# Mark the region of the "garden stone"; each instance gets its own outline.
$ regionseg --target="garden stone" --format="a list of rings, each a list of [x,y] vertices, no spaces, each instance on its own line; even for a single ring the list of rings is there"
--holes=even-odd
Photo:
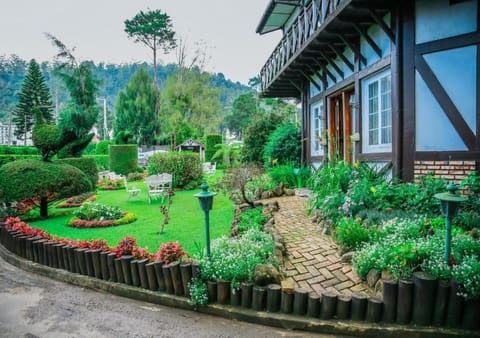
[[[254,277],[254,281],[256,285],[265,286],[269,284],[278,284],[282,281],[282,276],[278,269],[271,264],[260,264],[255,267]]]
[[[274,193],[273,192],[269,190],[270,191],[266,191],[261,194],[261,199],[269,199],[273,197],[274,197]]]
[[[279,210],[280,208],[278,202],[279,201],[273,201],[269,203],[268,203],[267,207],[270,212],[274,212]]]
[[[373,288],[377,282],[380,278],[381,277],[381,273],[377,270],[375,269],[371,269],[368,273],[366,279],[367,279],[367,283],[369,287]]]
[[[354,251],[350,251],[345,253],[341,256],[341,263],[351,263],[352,261],[353,256],[355,252]]]
[[[242,211],[247,210],[251,208],[251,205],[247,203],[244,203],[238,206],[238,208]]]
[[[293,189],[285,189],[284,192],[285,196],[294,196],[295,194],[295,190]]]
[[[388,272],[390,271],[382,270],[381,275],[381,279],[384,280],[392,280],[394,279],[392,273]]]
[[[277,187],[276,187],[272,190],[274,195],[274,196],[279,197],[283,195],[284,193],[284,188],[283,184],[281,184]]]

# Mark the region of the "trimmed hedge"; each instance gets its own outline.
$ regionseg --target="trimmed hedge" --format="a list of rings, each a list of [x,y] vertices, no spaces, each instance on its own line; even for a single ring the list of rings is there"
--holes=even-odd
[[[135,144],[127,144],[125,145],[111,145],[110,148],[109,166],[111,171],[115,172],[116,174],[127,175],[132,172],[136,172],[138,165],[138,146]]]
[[[202,177],[203,173],[200,158],[198,153],[186,152],[171,152],[167,153],[157,153],[149,157],[148,171],[148,175],[164,173],[169,173],[173,175],[173,187],[177,188],[192,189],[198,188],[202,181]]]
[[[299,164],[301,155],[301,135],[299,127],[298,127],[291,123],[287,123],[279,126],[271,133],[264,148],[263,156],[264,164],[267,168],[273,166],[272,161],[274,161],[278,164],[286,164],[291,163],[297,165]]]
[[[206,135],[206,141],[205,160],[207,161],[211,161],[213,156],[216,152],[218,148],[214,147],[218,144],[222,144],[223,138],[222,140],[222,135],[216,134]]]
[[[41,159],[41,155],[39,154],[37,155],[0,155],[0,166],[4,165],[4,164],[18,160],[33,159]]]
[[[93,158],[95,161],[97,166],[97,170],[99,171],[102,171],[109,170],[109,155],[84,155],[83,157],[89,158]]]
[[[29,146],[10,146],[0,145],[0,155],[40,155],[40,151],[35,147]]]
[[[90,157],[83,157],[79,158],[71,158],[59,159],[58,162],[68,164],[73,166],[79,169],[86,174],[93,187],[95,187],[98,179],[98,171],[95,159]]]

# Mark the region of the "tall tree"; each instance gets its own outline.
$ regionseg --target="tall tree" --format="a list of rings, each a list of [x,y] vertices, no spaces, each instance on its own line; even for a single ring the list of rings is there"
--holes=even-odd
[[[230,114],[225,117],[225,123],[226,127],[236,134],[238,139],[242,139],[244,130],[250,122],[255,116],[257,112],[257,100],[256,95],[253,91],[249,93],[243,94],[237,97],[233,103],[232,109]]]
[[[98,114],[98,108],[96,100],[96,96],[98,92],[98,81],[94,78],[92,70],[95,65],[91,62],[86,61],[79,63],[74,56],[72,51],[67,48],[62,42],[52,35],[47,33],[47,38],[58,48],[59,52],[56,57],[59,62],[54,72],[63,80],[72,100],[68,104],[66,109],[62,110],[59,124],[62,131],[62,135],[63,141],[66,145],[58,153],[59,157],[78,157],[94,136],[90,131],[96,122]]]
[[[15,135],[18,137],[23,137],[26,146],[27,133],[31,131],[35,121],[35,115],[38,111],[43,118],[49,123],[52,119],[52,107],[51,96],[43,75],[37,62],[33,58],[29,64],[28,70],[19,94],[19,101],[17,105],[13,119],[13,121],[16,126]]]
[[[154,76],[154,83],[157,94],[158,92],[157,69],[157,52],[160,48],[166,54],[176,47],[176,41],[172,23],[170,17],[165,13],[160,10],[150,10],[146,12],[141,11],[131,19],[124,22],[125,26],[124,30],[127,34],[129,38],[133,39],[135,43],[140,43],[151,49],[153,54]],[[158,121],[159,103],[158,96],[156,96],[155,109],[155,120],[157,123],[156,135],[157,137],[160,131]]]
[[[152,145],[155,140],[154,134],[156,125],[154,115],[154,111],[156,96],[156,91],[152,83],[151,78],[144,68],[140,68],[131,78],[124,91],[119,94],[116,105],[116,133],[123,131],[128,131],[133,134],[139,144]]]

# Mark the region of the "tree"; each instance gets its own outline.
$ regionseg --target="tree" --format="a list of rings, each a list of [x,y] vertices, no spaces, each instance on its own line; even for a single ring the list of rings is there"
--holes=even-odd
[[[152,145],[155,140],[155,128],[156,126],[154,113],[156,97],[156,91],[153,85],[150,77],[144,68],[140,68],[132,77],[130,81],[127,85],[124,91],[119,94],[116,105],[116,134],[120,131],[130,131],[139,144]]]
[[[157,52],[160,48],[166,54],[176,47],[176,43],[175,34],[170,17],[165,13],[160,10],[150,10],[146,12],[141,11],[131,19],[124,22],[125,26],[124,30],[127,34],[129,38],[133,39],[135,43],[140,43],[151,49],[153,54],[154,76],[154,84],[157,94],[158,92],[157,69]],[[158,122],[159,103],[158,98],[156,98],[155,109],[155,121]],[[156,136],[159,136],[159,125],[157,125]]]
[[[272,166],[272,160],[277,164],[282,165],[289,164],[298,165],[300,164],[301,150],[301,133],[299,127],[291,123],[287,123],[277,127],[270,135],[267,143],[264,148],[264,155],[263,153],[264,164],[266,168]]]
[[[233,103],[231,114],[225,117],[225,125],[229,130],[237,135],[238,139],[242,138],[244,130],[250,122],[255,116],[257,112],[257,108],[256,95],[253,91],[249,93],[243,94],[237,97]]]
[[[98,107],[96,101],[96,96],[98,92],[98,82],[93,76],[93,63],[85,61],[80,63],[77,61],[73,54],[62,42],[52,35],[47,33],[46,36],[59,50],[57,57],[60,62],[55,69],[55,73],[62,79],[70,95],[71,100],[66,109],[62,110],[59,125],[62,131],[63,143],[66,145],[58,153],[59,157],[76,157],[81,156],[82,151],[90,142],[94,135],[90,131],[96,122],[98,114]]]
[[[48,122],[52,122],[52,107],[51,96],[43,75],[37,62],[33,58],[29,64],[27,73],[22,85],[19,95],[19,101],[15,110],[15,114],[12,120],[16,126],[15,135],[18,137],[23,136],[26,146],[27,133],[31,131],[35,121],[35,113],[38,111],[43,118]]]
[[[54,194],[60,198],[70,197],[85,192],[91,191],[92,187],[88,178],[81,170],[70,165],[34,160],[18,160],[6,164],[0,167],[0,201],[7,202],[21,201],[27,199],[40,199],[40,215],[43,219],[48,217],[48,196]]]

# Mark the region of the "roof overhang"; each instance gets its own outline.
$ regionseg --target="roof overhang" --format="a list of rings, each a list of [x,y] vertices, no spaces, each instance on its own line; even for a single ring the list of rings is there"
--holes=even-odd
[[[294,12],[296,8],[300,5],[301,0],[271,0],[268,5],[256,29],[256,33],[260,34],[264,34],[283,28],[288,20]]]

